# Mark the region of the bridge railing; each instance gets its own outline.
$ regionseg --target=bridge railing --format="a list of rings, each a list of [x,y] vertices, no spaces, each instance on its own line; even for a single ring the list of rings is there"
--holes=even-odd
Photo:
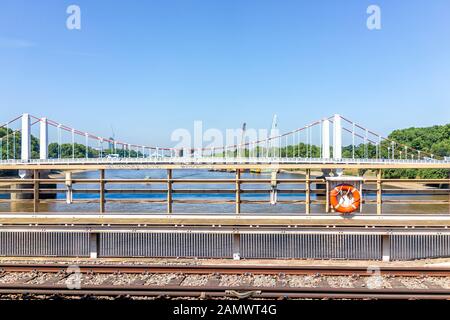
[[[215,208],[209,209],[208,205],[227,205],[235,208],[229,212],[239,214],[246,211],[270,212],[287,210],[299,214],[322,213],[332,211],[328,193],[330,186],[328,180],[312,176],[313,172],[310,168],[300,172],[290,171],[287,178],[272,170],[269,176],[242,170],[224,170],[219,176],[210,171],[211,178],[198,178],[174,177],[174,173],[185,172],[184,169],[166,169],[166,175],[161,177],[161,170],[153,169],[151,176],[160,178],[105,178],[105,169],[100,169],[98,178],[77,178],[76,174],[69,171],[60,174],[55,178],[40,178],[40,170],[33,170],[33,178],[10,178],[0,179],[0,210],[9,212],[72,211],[75,205],[78,210],[88,211],[97,210],[91,204],[99,204],[99,212],[159,210],[163,212],[172,213],[175,206],[176,211],[185,210],[185,205],[195,205],[186,210],[197,210],[199,205],[204,205],[203,211],[214,212]],[[406,208],[404,213],[450,213],[450,179],[383,179],[379,170],[377,177],[367,177],[363,179],[362,197],[362,210],[356,214],[391,212]],[[251,209],[252,204],[257,209]]]
[[[232,158],[214,157],[146,157],[144,158],[74,158],[42,159],[18,160],[19,159],[0,160],[0,164],[13,166],[23,164],[113,164],[120,164],[137,163],[141,164],[152,163],[175,163],[179,164],[188,163],[234,163],[232,164],[247,163],[270,163],[274,164],[279,163],[312,163],[335,164],[415,164],[450,164],[450,160],[446,160],[430,159],[426,160],[408,159],[359,159],[347,158],[339,159],[313,158],[304,158],[298,157],[290,158],[268,157],[250,157],[242,158],[236,157]]]

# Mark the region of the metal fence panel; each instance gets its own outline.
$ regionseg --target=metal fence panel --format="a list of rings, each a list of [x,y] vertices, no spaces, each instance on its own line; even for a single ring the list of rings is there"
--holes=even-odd
[[[241,256],[244,258],[289,258],[312,259],[359,259],[374,260],[381,259],[382,255],[382,238],[378,235],[353,235],[331,234],[245,234],[241,236]]]
[[[198,257],[209,258],[222,257],[227,258],[232,257],[232,234],[214,234],[192,233],[101,233],[99,239],[99,257]]]
[[[0,256],[28,256],[32,257],[37,256],[81,257],[89,256],[89,233],[79,232],[7,232],[0,232]]]

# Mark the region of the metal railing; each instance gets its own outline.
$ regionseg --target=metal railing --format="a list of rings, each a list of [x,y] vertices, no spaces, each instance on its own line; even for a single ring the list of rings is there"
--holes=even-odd
[[[279,163],[286,164],[378,164],[448,164],[450,167],[450,160],[428,159],[356,159],[350,158],[336,159],[314,158],[302,158],[298,157],[294,158],[272,157],[203,157],[150,157],[112,158],[68,158],[46,159],[38,159],[22,160],[18,159],[0,160],[0,164],[10,165],[33,164],[51,165],[64,164],[122,164],[190,164],[194,163],[199,164],[275,164]]]
[[[229,172],[235,176],[224,178],[173,178],[173,169],[166,169],[167,174],[164,178],[132,179],[105,178],[105,170],[101,168],[99,178],[85,179],[74,178],[71,172],[67,172],[65,178],[39,178],[40,170],[33,170],[34,178],[14,178],[0,179],[0,195],[4,195],[0,203],[31,203],[33,212],[40,212],[40,204],[49,203],[65,203],[69,206],[78,203],[99,203],[99,212],[105,212],[105,204],[120,203],[129,204],[146,203],[166,206],[166,213],[173,213],[173,204],[225,204],[234,205],[236,214],[241,213],[241,204],[288,204],[298,206],[298,213],[311,214],[311,205],[319,206],[322,212],[331,212],[329,193],[331,185],[329,180],[322,178],[312,178],[310,169],[304,170],[305,178],[280,178],[275,174],[268,178],[243,178],[241,169]],[[450,179],[383,179],[379,168],[376,177],[362,179],[362,190],[363,195],[361,212],[365,213],[364,204],[376,204],[376,212],[381,215],[384,204],[443,205],[449,206],[441,213],[450,213]],[[438,199],[422,199],[419,195],[434,195],[445,196]],[[417,199],[389,198],[393,195],[409,195]],[[438,185],[442,188],[431,188],[427,185]],[[79,195],[89,195],[88,199],[79,197]],[[121,198],[116,195],[126,195]],[[403,184],[407,188],[400,188]],[[396,186],[390,186],[394,182]],[[412,188],[411,183],[415,184]]]

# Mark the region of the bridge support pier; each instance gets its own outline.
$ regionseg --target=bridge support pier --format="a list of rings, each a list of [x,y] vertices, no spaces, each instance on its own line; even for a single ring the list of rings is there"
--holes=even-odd
[[[273,170],[271,173],[271,186],[270,199],[270,203],[271,205],[275,205],[277,202],[277,197],[278,199],[277,192],[277,170]]]
[[[67,204],[71,204],[73,199],[72,184],[72,173],[71,171],[67,171],[65,174],[65,178],[66,194],[66,202]]]

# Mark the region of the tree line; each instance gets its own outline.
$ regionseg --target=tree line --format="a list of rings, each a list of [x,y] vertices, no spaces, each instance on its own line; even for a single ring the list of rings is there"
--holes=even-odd
[[[387,137],[391,140],[396,141],[395,154],[396,159],[410,157],[417,159],[419,155],[410,148],[423,151],[422,157],[427,154],[437,158],[450,157],[450,124],[419,128],[414,127],[395,130]],[[64,143],[60,145],[56,143],[50,143],[48,147],[48,158],[94,158],[111,154],[116,154],[120,157],[143,157],[142,152],[123,148],[112,148],[110,144],[108,148],[100,149],[78,143]],[[260,156],[303,157],[319,158],[323,154],[320,146],[300,143],[280,148],[269,148],[259,147],[251,151],[247,149],[241,151],[244,156],[254,155]],[[373,144],[348,145],[343,147],[342,158],[374,158],[378,157],[386,159],[392,157],[392,150],[389,141],[383,140],[378,148]],[[21,132],[15,132],[11,129],[0,128],[0,159],[19,159],[21,152]],[[445,178],[449,176],[449,170],[443,169],[388,169],[383,172],[385,178]],[[35,159],[39,158],[39,140],[32,134],[31,139],[31,156]],[[233,151],[227,151],[227,156],[235,156],[240,153],[237,149]],[[404,150],[401,145],[408,145],[409,149]],[[214,156],[225,156],[225,153],[218,153]]]

